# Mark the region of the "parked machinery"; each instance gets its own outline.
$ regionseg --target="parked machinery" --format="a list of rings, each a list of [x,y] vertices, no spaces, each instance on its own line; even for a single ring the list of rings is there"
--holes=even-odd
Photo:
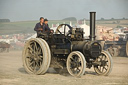
[[[83,36],[84,33],[82,28],[74,28],[67,24],[60,24],[56,30],[56,32],[55,33],[45,34],[44,33],[40,35],[41,36],[37,38],[33,38],[27,41],[25,44],[22,57],[25,70],[29,73],[32,74],[45,74],[49,67],[53,67],[56,71],[59,71],[61,69],[67,68],[68,72],[73,76],[78,77],[82,76],[85,72],[86,68],[90,68],[93,66],[96,73],[100,75],[109,75],[112,69],[112,59],[111,55],[107,52],[102,50],[101,47],[101,46],[95,39],[95,12],[90,12],[90,39],[84,39]],[[66,33],[66,29],[68,28],[69,29],[68,33]]]
[[[5,42],[0,42],[0,53],[3,52],[9,52],[10,44],[9,44]]]
[[[102,49],[106,50],[110,53],[112,57],[123,56],[127,56],[128,58],[128,34],[126,33],[122,33],[120,34],[119,35],[119,40],[117,41],[100,41],[102,48]]]

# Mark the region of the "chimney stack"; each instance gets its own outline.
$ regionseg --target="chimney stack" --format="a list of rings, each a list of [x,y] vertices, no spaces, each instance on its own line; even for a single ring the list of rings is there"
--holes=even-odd
[[[90,12],[90,36],[89,36],[91,41],[94,41],[96,37],[95,34],[95,18],[96,12]]]

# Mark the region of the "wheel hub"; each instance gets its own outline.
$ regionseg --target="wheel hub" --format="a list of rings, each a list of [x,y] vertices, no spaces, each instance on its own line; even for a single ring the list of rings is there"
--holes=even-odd
[[[35,62],[37,59],[38,58],[34,58]]]
[[[102,60],[104,61],[101,61],[101,66],[106,66],[106,61]]]

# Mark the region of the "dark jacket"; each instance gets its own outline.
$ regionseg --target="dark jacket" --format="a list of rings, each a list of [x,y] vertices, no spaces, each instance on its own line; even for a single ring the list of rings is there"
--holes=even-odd
[[[50,32],[50,29],[48,24],[44,24],[44,22],[41,26],[40,22],[38,23],[37,23],[34,29],[34,30],[38,32],[39,31],[41,31],[38,29],[42,29],[42,32]]]
[[[46,32],[50,32],[50,29],[48,24],[44,24],[43,29],[43,33],[45,31]]]
[[[43,30],[44,24],[41,25],[40,22],[36,24],[34,30],[36,31],[40,31],[38,30],[42,28]]]

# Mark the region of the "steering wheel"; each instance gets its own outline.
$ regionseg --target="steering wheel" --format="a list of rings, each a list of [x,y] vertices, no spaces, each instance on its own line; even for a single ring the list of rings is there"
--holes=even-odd
[[[57,28],[55,32],[55,34],[59,34],[58,33],[62,35],[62,32],[60,30],[61,27],[61,30],[64,25],[63,32],[64,30],[64,35],[67,36],[66,33],[66,27],[70,28],[69,29],[68,31],[69,31],[73,28],[69,25],[67,24],[60,24]]]

